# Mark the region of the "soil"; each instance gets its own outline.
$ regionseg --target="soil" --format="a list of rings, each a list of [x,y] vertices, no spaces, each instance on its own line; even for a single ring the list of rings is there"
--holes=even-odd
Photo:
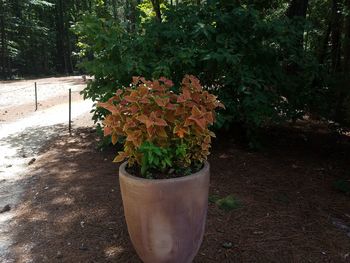
[[[189,168],[175,169],[169,169],[167,168],[164,172],[154,169],[149,169],[146,173],[146,175],[142,175],[141,171],[141,167],[138,165],[134,165],[130,167],[126,165],[126,171],[130,174],[137,177],[142,178],[161,180],[164,179],[170,179],[183,177],[197,172],[203,168],[203,164],[197,163],[199,164],[194,164],[188,167]]]
[[[229,134],[218,136],[224,139],[214,142],[212,154],[209,159],[211,166],[210,195],[224,197],[232,194],[241,204],[238,208],[228,212],[221,210],[214,204],[209,204],[208,218],[204,241],[194,262],[200,263],[213,262],[350,262],[350,196],[336,190],[332,184],[338,179],[349,180],[350,142],[348,137],[336,136],[320,126],[300,123],[300,127],[288,127],[269,130],[266,134],[265,147],[263,151],[255,152],[240,144]],[[26,185],[26,190],[17,214],[14,233],[13,258],[14,262],[127,262],[136,263],[140,262],[130,242],[123,214],[123,210],[118,182],[118,165],[112,162],[116,152],[112,147],[103,152],[96,149],[97,135],[89,128],[76,130],[75,135],[62,135],[53,139],[41,149],[41,154],[31,166],[27,175],[32,183]]]

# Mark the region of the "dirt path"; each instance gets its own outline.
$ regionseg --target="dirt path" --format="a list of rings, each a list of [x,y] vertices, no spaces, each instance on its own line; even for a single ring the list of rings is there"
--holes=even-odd
[[[74,92],[74,100],[72,106],[73,127],[77,128],[81,126],[90,126],[91,124],[89,113],[92,103],[88,101],[83,101],[78,92],[86,85],[75,77],[71,78],[60,78],[40,79],[36,82],[47,86],[41,88],[41,104],[38,111],[33,112],[33,105],[27,103],[28,99],[25,86],[34,81],[25,81],[5,83],[0,83],[0,90],[1,101],[0,106],[2,114],[0,125],[0,210],[5,210],[0,215],[0,262],[13,262],[8,259],[9,246],[13,243],[12,230],[17,227],[13,220],[18,214],[17,207],[20,202],[24,187],[31,182],[31,177],[28,173],[29,166],[35,163],[41,148],[50,140],[58,135],[67,134],[68,111],[67,96],[66,92],[69,88],[73,88]],[[13,90],[4,96],[1,92]],[[21,102],[16,102],[19,98],[21,98]]]

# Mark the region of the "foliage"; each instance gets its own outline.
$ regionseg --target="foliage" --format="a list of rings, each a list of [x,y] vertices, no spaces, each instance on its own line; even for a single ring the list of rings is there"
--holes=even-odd
[[[213,195],[209,197],[209,201],[212,203],[214,203],[221,209],[226,211],[230,211],[238,208],[241,207],[241,203],[232,195],[229,195],[225,197],[221,198],[220,197],[216,195]]]
[[[198,162],[202,163],[209,153],[211,138],[216,135],[207,128],[214,123],[215,115],[214,109],[224,106],[214,96],[203,90],[199,80],[193,76],[187,74],[182,81],[179,94],[172,92],[173,82],[163,77],[158,80],[148,81],[141,77],[134,77],[132,86],[122,89],[118,89],[115,95],[106,102],[102,102],[97,105],[111,112],[104,119],[104,135],[111,135],[113,145],[120,137],[125,139],[123,151],[119,152],[114,161],[120,162],[127,158],[130,166],[136,163],[141,166],[141,171],[144,176],[151,168],[163,172],[171,168],[179,169],[189,167]]]
[[[141,75],[148,79],[164,76],[178,83],[186,73],[199,77],[205,89],[218,96],[228,109],[217,115],[216,129],[226,128],[238,123],[243,124],[252,138],[260,128],[273,124],[300,118],[306,114],[339,123],[341,130],[350,126],[350,88],[350,5],[350,1],[334,0],[285,0],[199,1],[189,0],[169,1],[152,1],[159,4],[157,10],[151,0],[45,0],[0,0],[0,76],[4,79],[24,75],[70,74],[79,71],[94,76],[94,80],[84,91],[84,96],[95,101],[107,101],[114,93],[115,86],[127,86],[132,76]],[[94,107],[95,122],[103,120],[107,110]],[[155,10],[161,13],[157,16]]]
[[[299,25],[283,17],[270,19],[262,16],[253,7],[228,4],[224,7],[215,2],[214,4],[200,6],[188,4],[169,6],[163,13],[164,21],[160,23],[151,19],[139,23],[137,32],[129,32],[114,21],[92,17],[85,17],[77,27],[81,42],[85,44],[83,51],[94,54],[94,59],[83,63],[83,66],[88,73],[95,76],[95,80],[84,92],[85,97],[95,100],[105,101],[112,95],[115,83],[126,86],[132,75],[141,75],[147,78],[169,77],[178,83],[187,72],[199,77],[205,89],[219,96],[228,109],[218,115],[217,128],[228,127],[237,122],[242,123],[248,128],[251,134],[260,127],[285,120],[298,118],[306,112],[323,94],[323,87],[312,85],[319,73],[319,69],[314,59],[306,52],[297,48]],[[104,119],[104,112],[97,108],[94,117],[96,121]],[[299,74],[293,74],[291,65],[299,70]]]

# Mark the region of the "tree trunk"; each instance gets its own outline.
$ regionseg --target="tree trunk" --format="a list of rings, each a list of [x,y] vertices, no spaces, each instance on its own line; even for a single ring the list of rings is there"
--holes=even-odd
[[[6,54],[7,44],[5,26],[5,18],[4,20],[5,13],[4,8],[1,0],[0,5],[0,9],[2,13],[0,13],[0,17],[1,43],[1,74],[3,79],[5,79],[7,78],[6,67]]]
[[[332,21],[331,44],[331,69],[332,73],[341,73],[344,69],[341,68],[342,64],[341,63],[342,40],[343,26],[343,17],[342,13],[343,1],[341,0],[332,0]],[[335,91],[336,92],[335,121],[342,122],[345,120],[346,116],[344,105],[345,99],[348,93],[346,91],[347,80],[346,79],[347,76],[345,75],[345,79],[339,78],[340,81]],[[344,44],[347,42],[345,40]]]
[[[58,0],[57,3],[56,17],[57,35],[56,33],[57,41],[57,59],[58,65],[57,67],[59,72],[62,73],[68,74],[69,72],[69,63],[67,45],[67,41],[69,41],[67,34],[67,30],[65,27],[64,6],[64,1],[62,0]]]
[[[136,9],[137,3],[135,0],[131,0],[130,3],[129,13],[130,27],[130,31],[133,32],[135,31],[136,27],[136,11],[137,13]]]
[[[287,17],[291,18],[298,17],[306,18],[307,11],[308,5],[308,0],[292,0],[292,1],[289,6],[286,13]]]
[[[156,17],[159,22],[161,22],[162,19],[161,14],[160,5],[160,1],[158,0],[151,0],[154,12],[156,13]]]
[[[287,10],[286,15],[288,17],[291,19],[296,18],[300,18],[305,19],[306,17],[308,6],[308,0],[292,0]],[[298,33],[298,40],[299,44],[298,44],[301,51],[303,49],[304,37],[304,27],[302,27]]]
[[[67,40],[67,52],[66,52],[68,64],[67,71],[70,74],[74,73],[73,72],[73,68],[74,70],[72,60],[72,51],[71,44],[70,33],[68,32],[66,32]],[[68,31],[67,29],[66,31]]]
[[[344,55],[343,68],[345,73],[350,75],[350,14],[348,13],[347,17],[344,32],[345,30],[344,45]],[[350,12],[350,5],[350,0],[346,0],[346,4],[345,5],[348,11],[348,12]]]
[[[341,45],[342,23],[341,4],[341,0],[333,0],[332,3],[332,14],[331,35],[331,54],[332,62],[331,64],[332,68],[332,72],[337,72],[340,70],[341,54]]]
[[[319,51],[318,59],[320,64],[323,64],[325,60],[328,48],[329,43],[329,39],[331,32],[331,22],[329,22],[327,26],[327,28],[324,35],[322,39],[322,44]]]

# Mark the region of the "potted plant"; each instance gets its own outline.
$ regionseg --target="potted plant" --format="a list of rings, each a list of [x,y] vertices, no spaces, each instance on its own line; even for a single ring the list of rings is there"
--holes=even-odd
[[[114,161],[121,162],[127,159],[119,168],[119,178],[126,222],[131,240],[140,258],[146,263],[154,263],[169,262],[180,263],[191,262],[197,253],[203,238],[208,204],[209,174],[209,164],[206,160],[209,153],[211,138],[215,136],[207,127],[214,123],[216,107],[224,107],[215,96],[203,90],[199,80],[193,76],[185,75],[178,93],[173,91],[173,82],[165,78],[153,81],[148,81],[140,77],[134,77],[132,85],[126,88],[118,89],[115,95],[106,102],[97,104],[110,112],[104,120],[104,134],[111,136],[113,145],[120,139],[124,147],[122,151],[115,157]]]

